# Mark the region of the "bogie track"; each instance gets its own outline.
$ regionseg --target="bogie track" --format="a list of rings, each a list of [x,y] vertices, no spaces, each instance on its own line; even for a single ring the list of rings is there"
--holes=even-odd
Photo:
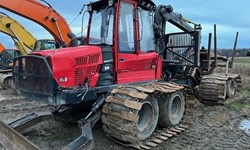
[[[180,119],[183,119],[184,111],[185,103],[179,103],[184,101],[183,90],[185,89],[181,86],[170,83],[156,82],[153,83],[137,86],[121,87],[114,89],[111,93],[107,98],[102,110],[103,112],[102,120],[103,124],[103,128],[107,135],[116,142],[126,146],[129,146],[140,149],[150,149],[155,147],[159,144],[168,139],[184,131],[188,128],[189,124]],[[172,115],[176,115],[179,120],[173,124],[165,123],[166,119],[163,119],[164,114],[168,114],[168,112],[172,112]],[[165,107],[161,107],[164,101],[171,101],[173,108],[166,112]],[[157,127],[158,124],[164,125],[164,128]],[[170,106],[168,102],[163,106]],[[166,117],[170,122],[172,121],[171,118]],[[183,101],[178,100],[180,97]],[[180,105],[184,105],[181,108]]]
[[[199,96],[200,100],[204,103],[213,104],[224,104],[227,99],[231,98],[236,95],[238,95],[241,89],[241,79],[240,75],[234,74],[227,74],[229,75],[221,74],[209,74],[211,75],[206,75],[202,77],[199,87]]]

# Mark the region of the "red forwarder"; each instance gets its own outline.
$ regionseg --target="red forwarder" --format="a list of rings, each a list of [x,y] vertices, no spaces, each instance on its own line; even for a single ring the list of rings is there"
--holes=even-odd
[[[66,146],[66,148],[74,149],[80,147],[89,147],[92,143],[93,138],[91,132],[91,127],[101,118],[104,130],[110,137],[124,143],[137,148],[145,147],[144,142],[153,135],[157,125],[163,128],[179,124],[183,117],[185,109],[184,87],[168,82],[171,80],[182,84],[195,86],[197,83],[190,79],[189,69],[199,66],[200,26],[191,27],[185,22],[180,14],[174,13],[172,7],[163,5],[157,6],[150,0],[101,0],[87,5],[87,11],[89,15],[88,31],[86,37],[86,45],[82,46],[35,52],[27,56],[18,57],[14,62],[13,74],[13,78],[16,89],[21,95],[37,101],[42,101],[56,106],[56,110],[51,114],[55,118],[74,120],[76,115],[78,122],[82,131],[82,135],[75,141]],[[45,118],[50,118],[51,115],[41,116],[35,114],[22,118],[22,123],[15,122],[8,125],[15,129],[18,126],[29,126],[31,120],[37,123]],[[165,34],[167,21],[185,32]],[[0,125],[7,130],[10,130],[8,126]],[[78,110],[83,111],[83,115],[79,114]],[[78,114],[75,115],[76,110]]]

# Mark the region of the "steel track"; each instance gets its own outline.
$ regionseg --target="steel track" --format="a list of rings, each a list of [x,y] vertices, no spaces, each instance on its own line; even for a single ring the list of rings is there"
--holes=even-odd
[[[175,136],[180,134],[189,128],[190,122],[188,122],[189,118],[192,117],[191,109],[190,107],[194,106],[190,99],[186,104],[186,115],[184,120],[177,125],[162,129],[158,128],[153,133],[150,138],[141,141],[137,137],[137,131],[136,127],[139,116],[138,113],[141,108],[143,100],[145,100],[147,96],[151,96],[157,99],[162,96],[164,97],[175,92],[185,89],[183,87],[175,84],[169,83],[157,82],[140,86],[136,86],[122,87],[114,89],[108,97],[104,106],[103,107],[103,117],[102,115],[103,128],[109,137],[114,141],[125,146],[133,147],[139,149],[151,149],[155,147],[161,143]],[[194,98],[189,96],[189,99]]]
[[[229,75],[221,74],[209,74],[211,75],[206,75],[202,77],[199,87],[199,91],[198,92],[200,100],[204,103],[211,104],[223,104],[225,103],[227,99],[232,98],[226,96],[227,89],[227,85],[228,85],[230,80],[235,80],[236,82],[236,94],[234,95],[239,95],[240,93],[241,87],[241,83],[242,83],[240,75],[236,74],[227,74]]]

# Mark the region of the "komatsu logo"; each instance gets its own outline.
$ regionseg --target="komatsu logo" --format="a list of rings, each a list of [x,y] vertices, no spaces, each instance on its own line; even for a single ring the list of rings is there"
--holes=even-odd
[[[110,60],[104,60],[104,63],[108,63],[113,62],[113,59],[108,59]]]

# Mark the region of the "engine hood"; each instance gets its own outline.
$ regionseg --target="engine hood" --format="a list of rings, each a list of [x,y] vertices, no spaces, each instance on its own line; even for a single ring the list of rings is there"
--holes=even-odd
[[[35,55],[44,56],[47,60],[50,66],[53,73],[54,78],[58,85],[62,87],[74,87],[80,85],[82,85],[86,79],[87,77],[90,81],[90,85],[95,87],[96,81],[92,80],[94,76],[98,75],[99,64],[100,65],[101,65],[103,60],[102,55],[102,49],[97,46],[93,46],[87,45],[85,46],[80,46],[76,47],[64,48],[53,50],[36,51],[32,53],[31,54],[31,55]]]
[[[49,56],[52,58],[56,58],[61,57],[65,58],[66,57],[75,57],[79,56],[92,54],[95,53],[99,53],[101,52],[101,48],[97,46],[93,46],[87,45],[86,46],[70,47],[66,48],[62,48],[50,50],[40,50],[32,52],[30,55],[33,55],[46,56],[44,57]]]

